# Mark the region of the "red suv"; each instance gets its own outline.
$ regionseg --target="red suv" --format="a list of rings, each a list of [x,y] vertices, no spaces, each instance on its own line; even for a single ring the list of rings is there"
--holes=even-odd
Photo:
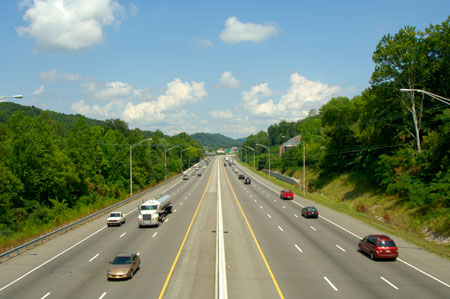
[[[358,251],[368,254],[372,260],[379,259],[383,258],[396,260],[398,256],[398,249],[394,241],[389,237],[385,235],[369,235],[360,240],[358,247]]]
[[[285,189],[280,192],[280,198],[283,199],[290,199],[292,200],[294,196],[293,192],[291,192],[293,191],[289,189]]]

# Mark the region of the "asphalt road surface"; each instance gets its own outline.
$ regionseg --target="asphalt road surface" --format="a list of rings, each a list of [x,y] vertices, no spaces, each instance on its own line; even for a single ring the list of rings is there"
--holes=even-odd
[[[399,249],[399,258],[395,261],[373,261],[356,250],[359,239],[368,234],[381,232],[349,217],[296,196],[293,201],[279,199],[279,187],[239,167],[239,172],[251,177],[253,182],[247,186],[230,167],[224,167],[222,158],[217,158],[205,168],[200,167],[201,177],[191,175],[192,169],[188,171],[189,181],[178,177],[146,194],[145,199],[163,192],[172,195],[174,210],[159,227],[137,228],[137,207],[143,199],[138,199],[116,209],[127,214],[127,222],[119,227],[107,227],[105,215],[40,245],[0,264],[0,298],[216,298],[216,288],[217,200],[221,192],[225,262],[226,286],[228,298],[450,298],[450,263],[416,246],[394,237]],[[132,279],[117,281],[107,281],[106,272],[109,262],[117,253],[130,251],[139,253],[142,266]],[[301,208],[307,205],[315,205],[321,214],[318,219],[301,218]]]

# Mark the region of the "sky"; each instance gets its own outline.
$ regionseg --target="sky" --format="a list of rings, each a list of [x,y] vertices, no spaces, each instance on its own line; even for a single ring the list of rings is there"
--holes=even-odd
[[[450,14],[450,0],[379,0],[375,1],[353,0],[238,1],[104,0],[9,0],[0,2],[0,96],[22,94],[24,99],[6,99],[20,104],[68,114],[80,114],[99,120],[120,118],[128,123],[130,129],[159,130],[168,135],[181,133],[219,133],[232,138],[240,138],[263,131],[282,120],[295,121],[306,117],[312,109],[318,109],[333,97],[344,96],[352,98],[370,86],[370,78],[374,68],[371,56],[383,35],[396,33],[405,26],[412,26],[422,31],[431,24],[441,24]]]

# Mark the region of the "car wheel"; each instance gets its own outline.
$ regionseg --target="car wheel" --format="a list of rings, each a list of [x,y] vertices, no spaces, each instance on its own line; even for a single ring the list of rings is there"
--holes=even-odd
[[[357,251],[361,253],[362,251],[361,247],[362,246],[358,245]]]
[[[370,254],[370,258],[373,260],[375,260],[375,257],[372,251]]]
[[[130,279],[134,278],[133,277],[133,273],[134,274],[133,270],[131,270],[130,275]]]

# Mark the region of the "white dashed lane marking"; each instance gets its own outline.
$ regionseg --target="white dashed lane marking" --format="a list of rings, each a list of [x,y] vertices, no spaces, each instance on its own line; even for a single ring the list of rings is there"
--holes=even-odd
[[[45,299],[47,297],[52,293],[49,292],[47,293],[42,297],[41,298],[41,299]]]
[[[331,282],[327,277],[323,277],[332,288],[336,291],[338,291],[338,290]]]
[[[280,226],[278,226],[279,230],[283,232],[284,231],[282,227]]]
[[[152,236],[153,239],[158,233],[159,232],[155,232]]]
[[[300,252],[303,252],[301,248],[296,244],[294,244],[295,248]]]
[[[346,250],[341,247],[340,246],[336,244],[336,247],[340,249],[341,251],[346,252]]]
[[[315,231],[318,231],[312,226],[310,226],[311,229]]]
[[[92,261],[99,256],[99,253],[96,254],[96,255],[89,260],[89,262],[93,262]]]
[[[269,214],[267,214],[268,218],[271,218],[271,215]]]
[[[126,232],[125,232],[121,234],[120,237],[121,239],[125,234],[126,236]]]
[[[383,277],[380,277],[380,278],[392,287],[397,290],[399,289],[399,288]]]

